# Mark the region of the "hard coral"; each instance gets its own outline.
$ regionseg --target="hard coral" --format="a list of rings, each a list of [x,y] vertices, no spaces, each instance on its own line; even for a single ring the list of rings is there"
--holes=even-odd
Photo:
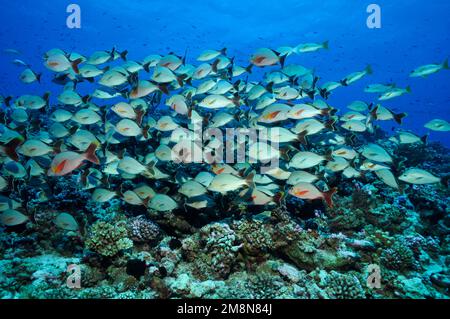
[[[128,237],[128,232],[126,227],[122,224],[113,224],[101,221],[98,221],[92,225],[89,235],[86,241],[87,247],[92,250],[103,256],[108,257],[112,257],[118,254],[121,251],[133,247],[133,243]]]

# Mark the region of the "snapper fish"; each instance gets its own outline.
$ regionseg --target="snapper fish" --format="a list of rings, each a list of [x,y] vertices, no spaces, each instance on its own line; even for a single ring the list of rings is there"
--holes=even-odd
[[[402,174],[399,178],[401,181],[412,184],[432,184],[441,182],[441,179],[426,171],[422,169],[414,168],[410,168]]]
[[[207,189],[210,191],[217,192],[223,194],[236,190],[243,187],[254,187],[254,181],[253,181],[255,174],[253,173],[249,174],[245,179],[236,176],[229,173],[222,173],[215,176],[211,182]]]
[[[199,61],[203,62],[212,60],[216,58],[220,55],[226,55],[227,48],[224,48],[220,50],[205,50],[197,57],[197,61]]]
[[[37,73],[32,70],[28,68],[21,73],[20,78],[20,79],[23,83],[30,84],[37,81],[39,84],[41,80],[42,73]]]
[[[72,61],[68,58],[66,54],[57,53],[46,57],[45,59],[44,66],[50,70],[54,72],[61,73],[72,69],[75,74],[79,74],[79,64],[83,62],[82,58],[75,59],[77,60]]]
[[[352,73],[341,80],[341,84],[344,86],[347,86],[363,78],[364,76],[373,74],[373,71],[371,66],[369,64],[365,69],[365,70],[357,72]]]
[[[150,201],[149,205],[148,206],[149,208],[159,212],[167,212],[172,211],[178,207],[178,206],[177,202],[173,200],[170,196],[163,194],[156,194]]]
[[[391,90],[397,86],[393,83],[390,84],[371,84],[367,86],[364,90],[365,92],[370,93],[384,93]]]
[[[14,103],[16,107],[20,108],[24,108],[32,110],[38,110],[43,108],[49,105],[49,103],[50,93],[45,93],[42,97],[38,96],[30,95],[23,95],[16,99]]]
[[[270,49],[266,48],[261,48],[251,55],[250,62],[254,65],[260,67],[271,66],[275,65],[279,63],[280,63],[282,67],[284,64],[285,56],[280,56],[280,54]]]
[[[333,203],[332,197],[336,192],[338,188],[334,188],[326,192],[322,192],[317,189],[313,184],[301,182],[289,189],[289,194],[298,198],[303,199],[311,200],[320,199],[324,200],[328,207],[332,208],[334,204]]]
[[[325,41],[325,42],[318,44],[320,43],[309,43],[301,44],[296,47],[295,46],[294,52],[298,53],[302,53],[315,52],[322,49],[329,49],[329,41]]]
[[[16,210],[12,209],[8,209],[10,210],[6,210],[1,213],[0,214],[0,223],[6,226],[15,226],[23,224],[29,221],[29,217]]]
[[[371,117],[376,120],[386,121],[389,120],[393,120],[399,124],[400,125],[402,124],[403,120],[407,115],[407,113],[395,113],[387,108],[381,105],[377,105],[370,113]]]
[[[410,86],[408,86],[404,89],[395,87],[385,92],[379,96],[378,100],[381,101],[389,100],[403,95],[409,93],[411,93],[411,89]]]
[[[378,145],[377,144],[369,143],[363,147],[360,154],[370,160],[383,163],[392,163],[393,160],[391,156],[387,153],[385,149]]]
[[[441,64],[430,64],[419,67],[410,73],[410,77],[422,77],[424,78],[430,75],[438,72],[442,70],[448,70],[449,68],[448,59],[447,59]]]
[[[450,131],[450,123],[444,120],[440,119],[434,119],[426,123],[424,127],[429,129],[433,131],[438,131],[443,132]]]
[[[367,104],[366,102],[360,101],[355,101],[353,102],[347,106],[347,108],[353,111],[360,112],[364,112],[368,111],[371,105],[372,104]]]
[[[85,153],[80,154],[75,152],[69,151],[63,152],[56,155],[53,159],[47,174],[50,176],[63,176],[68,174],[77,169],[82,165],[84,161],[88,161],[95,164],[99,165],[100,162],[95,153],[97,148],[97,144],[91,144],[88,148]]]
[[[398,144],[409,144],[420,143],[427,144],[428,136],[428,134],[421,137],[418,136],[413,133],[405,131],[399,131],[396,136],[389,138],[389,140],[394,142]]]

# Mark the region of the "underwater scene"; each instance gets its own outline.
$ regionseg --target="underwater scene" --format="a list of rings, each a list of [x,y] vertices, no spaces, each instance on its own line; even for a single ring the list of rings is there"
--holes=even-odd
[[[190,0],[41,1],[21,0],[2,5],[0,35],[0,299],[448,299],[450,295],[450,75],[448,58],[450,54],[450,2],[443,0],[430,1],[292,0]]]

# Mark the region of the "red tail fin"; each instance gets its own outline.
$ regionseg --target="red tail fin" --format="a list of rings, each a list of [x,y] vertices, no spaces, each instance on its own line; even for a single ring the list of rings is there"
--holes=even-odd
[[[333,207],[333,201],[332,196],[336,193],[337,189],[336,187],[328,191],[323,193],[323,198],[325,201],[328,207],[331,208]]]
[[[87,160],[95,164],[100,164],[100,162],[98,158],[95,153],[97,148],[97,144],[95,143],[91,143],[84,154],[84,155],[86,159]]]

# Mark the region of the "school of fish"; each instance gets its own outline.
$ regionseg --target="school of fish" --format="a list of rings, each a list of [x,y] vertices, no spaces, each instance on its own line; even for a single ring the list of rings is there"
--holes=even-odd
[[[378,95],[375,102],[355,101],[347,106],[348,112],[341,112],[327,101],[334,90],[342,90],[373,73],[372,66],[368,66],[343,78],[323,83],[313,70],[303,66],[289,63],[289,57],[329,49],[329,42],[300,44],[294,47],[260,48],[251,55],[247,65],[238,65],[225,49],[203,51],[193,64],[188,63],[186,57],[171,53],[164,55],[153,54],[140,61],[129,60],[127,51],[120,52],[116,49],[95,52],[89,56],[54,48],[43,55],[43,64],[50,75],[35,72],[29,64],[19,59],[12,60],[14,64],[23,69],[18,79],[26,84],[50,81],[61,86],[58,92],[44,92],[40,95],[1,96],[0,153],[0,222],[8,227],[32,221],[26,210],[26,203],[13,200],[9,196],[21,182],[37,188],[36,195],[40,201],[52,201],[53,195],[48,187],[48,180],[77,174],[79,187],[92,193],[91,201],[103,203],[117,197],[131,205],[139,205],[162,213],[185,207],[200,209],[213,206],[218,198],[225,196],[245,205],[278,205],[289,196],[305,200],[321,200],[329,207],[333,207],[333,196],[339,189],[339,183],[328,186],[328,178],[333,175],[341,179],[361,179],[366,174],[374,174],[387,185],[400,192],[406,184],[432,184],[442,182],[441,178],[419,168],[401,167],[394,161],[392,153],[381,146],[379,141],[366,142],[375,134],[378,121],[393,121],[400,125],[407,114],[394,112],[382,103],[411,92],[410,87],[401,88],[392,83],[368,85],[364,91]],[[225,128],[254,129],[264,131],[268,141],[278,141],[278,148],[260,141],[248,145],[250,152],[260,161],[277,158],[279,165],[263,172],[259,161],[233,163],[209,161],[199,163],[190,161],[195,124],[225,132]],[[399,129],[388,140],[397,144],[427,143],[427,136],[419,136],[409,131]],[[411,72],[410,77],[426,77],[449,68],[447,60],[442,63],[422,66]],[[55,220],[56,225],[66,230],[77,230],[77,223],[70,214],[62,213]],[[431,131],[450,132],[450,124],[443,119],[435,119],[423,125]],[[211,155],[222,142],[210,138],[199,151]],[[90,91],[83,94],[81,87],[87,83]],[[20,55],[18,51],[7,49],[7,54]],[[131,181],[132,187],[123,187],[123,181]],[[174,157],[174,145],[181,146]],[[161,180],[172,187],[161,187]],[[259,80],[250,79],[263,72]],[[236,152],[237,146],[226,151]]]

